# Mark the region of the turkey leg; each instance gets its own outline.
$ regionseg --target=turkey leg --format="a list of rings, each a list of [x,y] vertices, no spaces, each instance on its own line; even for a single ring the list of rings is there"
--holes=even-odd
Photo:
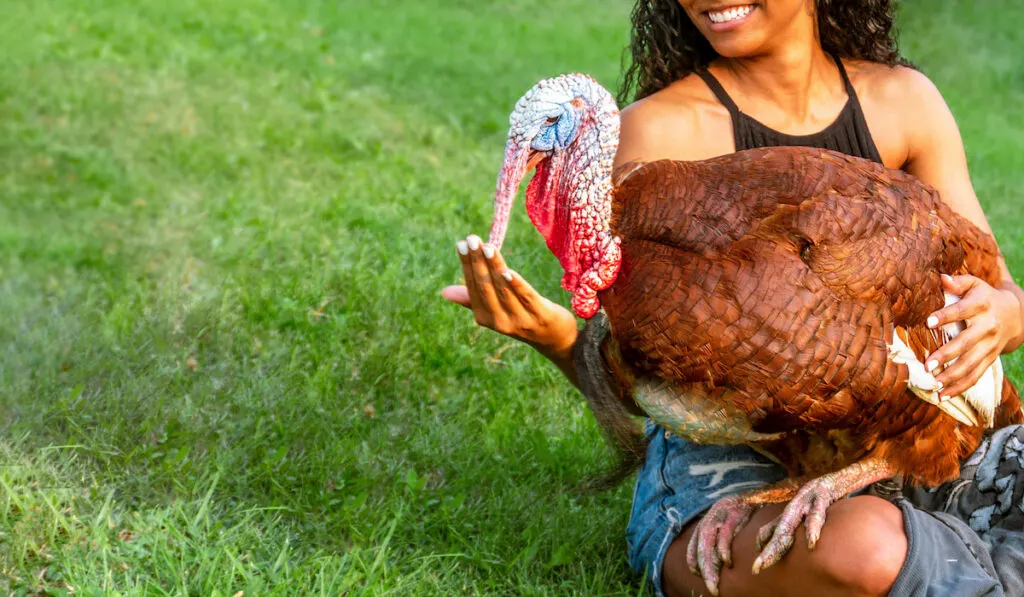
[[[687,561],[692,573],[701,576],[712,595],[717,597],[722,565],[731,566],[731,542],[759,507],[766,504],[789,502],[780,516],[759,530],[757,543],[760,553],[753,565],[754,575],[777,563],[792,546],[797,528],[801,522],[805,523],[809,550],[815,547],[825,521],[827,508],[834,502],[855,491],[896,474],[892,466],[882,458],[872,457],[860,461],[838,471],[808,480],[788,479],[740,494],[723,498],[714,504],[698,523],[688,545]]]
[[[875,482],[891,477],[898,473],[888,461],[878,457],[869,457],[837,471],[814,479],[803,485],[778,517],[760,529],[757,538],[757,546],[761,553],[754,561],[752,570],[754,574],[777,563],[792,546],[796,529],[802,521],[805,525],[809,550],[815,548],[825,521],[827,508],[836,501]]]

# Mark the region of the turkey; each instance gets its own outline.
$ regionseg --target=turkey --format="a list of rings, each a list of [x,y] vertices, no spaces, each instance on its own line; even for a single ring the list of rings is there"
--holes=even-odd
[[[701,520],[689,546],[688,561],[714,586],[721,563],[730,561],[730,541],[760,504],[789,502],[781,516],[760,531],[754,573],[777,562],[793,544],[795,529],[803,521],[811,549],[819,538],[829,504],[875,482],[891,478],[933,487],[958,476],[960,462],[978,447],[986,428],[1024,421],[1018,395],[997,361],[975,386],[961,396],[939,400],[940,386],[923,364],[929,354],[962,330],[953,324],[936,331],[925,326],[928,314],[959,298],[944,294],[939,276],[969,274],[997,285],[999,270],[996,241],[942,203],[937,192],[913,177],[866,160],[819,149],[786,147],[749,150],[697,162],[663,160],[612,167],[618,141],[619,113],[612,96],[588,75],[566,75],[538,83],[516,103],[497,187],[489,244],[502,247],[514,198],[528,171],[536,170],[525,191],[527,214],[564,270],[562,281],[577,315],[591,320],[584,335],[606,328],[596,351],[577,350],[582,388],[601,426],[621,443],[628,444],[636,427],[627,414],[644,414],[671,432],[698,443],[747,444],[783,465],[790,476],[781,483],[720,500]]]

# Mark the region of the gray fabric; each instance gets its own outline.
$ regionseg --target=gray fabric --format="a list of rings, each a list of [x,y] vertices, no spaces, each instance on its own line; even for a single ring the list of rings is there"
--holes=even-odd
[[[901,507],[908,544],[907,558],[890,593],[890,597],[1002,597],[1013,594],[1005,592],[997,578],[996,570],[986,544],[962,521],[948,514],[928,512],[914,508],[905,498],[895,502]]]
[[[890,595],[894,597],[944,596],[957,597],[989,596],[1024,597],[1024,426],[1012,426],[989,433],[981,447],[963,464],[960,479],[935,489],[903,488],[905,498],[897,501],[902,508],[910,546],[906,563]]]
[[[958,517],[944,512],[929,512],[915,508],[907,499],[900,499],[896,502],[901,508],[909,544],[906,561],[890,593],[890,597],[1024,597],[1024,532],[1001,529],[993,529],[982,538]]]
[[[993,529],[1024,531],[1024,426],[1011,426],[990,433],[979,448],[962,466],[960,479],[935,489],[905,488],[904,495],[916,506],[923,509],[948,513],[968,522],[971,528],[984,538]]]
[[[1024,594],[1024,529],[1019,527],[1016,531],[1002,528],[994,529],[986,535],[991,548],[990,552],[994,566],[1006,595],[1010,597],[1018,597]]]

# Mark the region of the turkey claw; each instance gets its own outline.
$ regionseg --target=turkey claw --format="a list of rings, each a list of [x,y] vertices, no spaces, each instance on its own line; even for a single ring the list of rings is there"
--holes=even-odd
[[[698,523],[689,541],[687,552],[687,562],[692,574],[701,576],[711,595],[715,596],[719,594],[718,588],[722,566],[731,567],[732,563],[731,542],[748,521],[757,507],[737,496],[730,496],[717,501]]]
[[[793,545],[797,528],[802,522],[805,527],[809,551],[815,548],[825,521],[827,508],[834,502],[833,492],[826,481],[817,479],[803,486],[776,519],[765,525],[759,530],[756,541],[760,553],[753,563],[752,573],[755,574],[778,563]]]

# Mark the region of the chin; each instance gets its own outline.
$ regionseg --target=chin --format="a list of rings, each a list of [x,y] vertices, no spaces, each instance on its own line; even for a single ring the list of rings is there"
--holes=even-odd
[[[760,53],[763,46],[758,40],[752,39],[748,36],[744,36],[731,39],[723,39],[711,41],[712,47],[718,55],[724,58],[746,58],[754,56]]]
[[[746,58],[755,56],[764,52],[770,36],[761,28],[749,28],[743,30],[719,33],[711,32],[703,32],[707,40],[718,55],[725,58]]]

